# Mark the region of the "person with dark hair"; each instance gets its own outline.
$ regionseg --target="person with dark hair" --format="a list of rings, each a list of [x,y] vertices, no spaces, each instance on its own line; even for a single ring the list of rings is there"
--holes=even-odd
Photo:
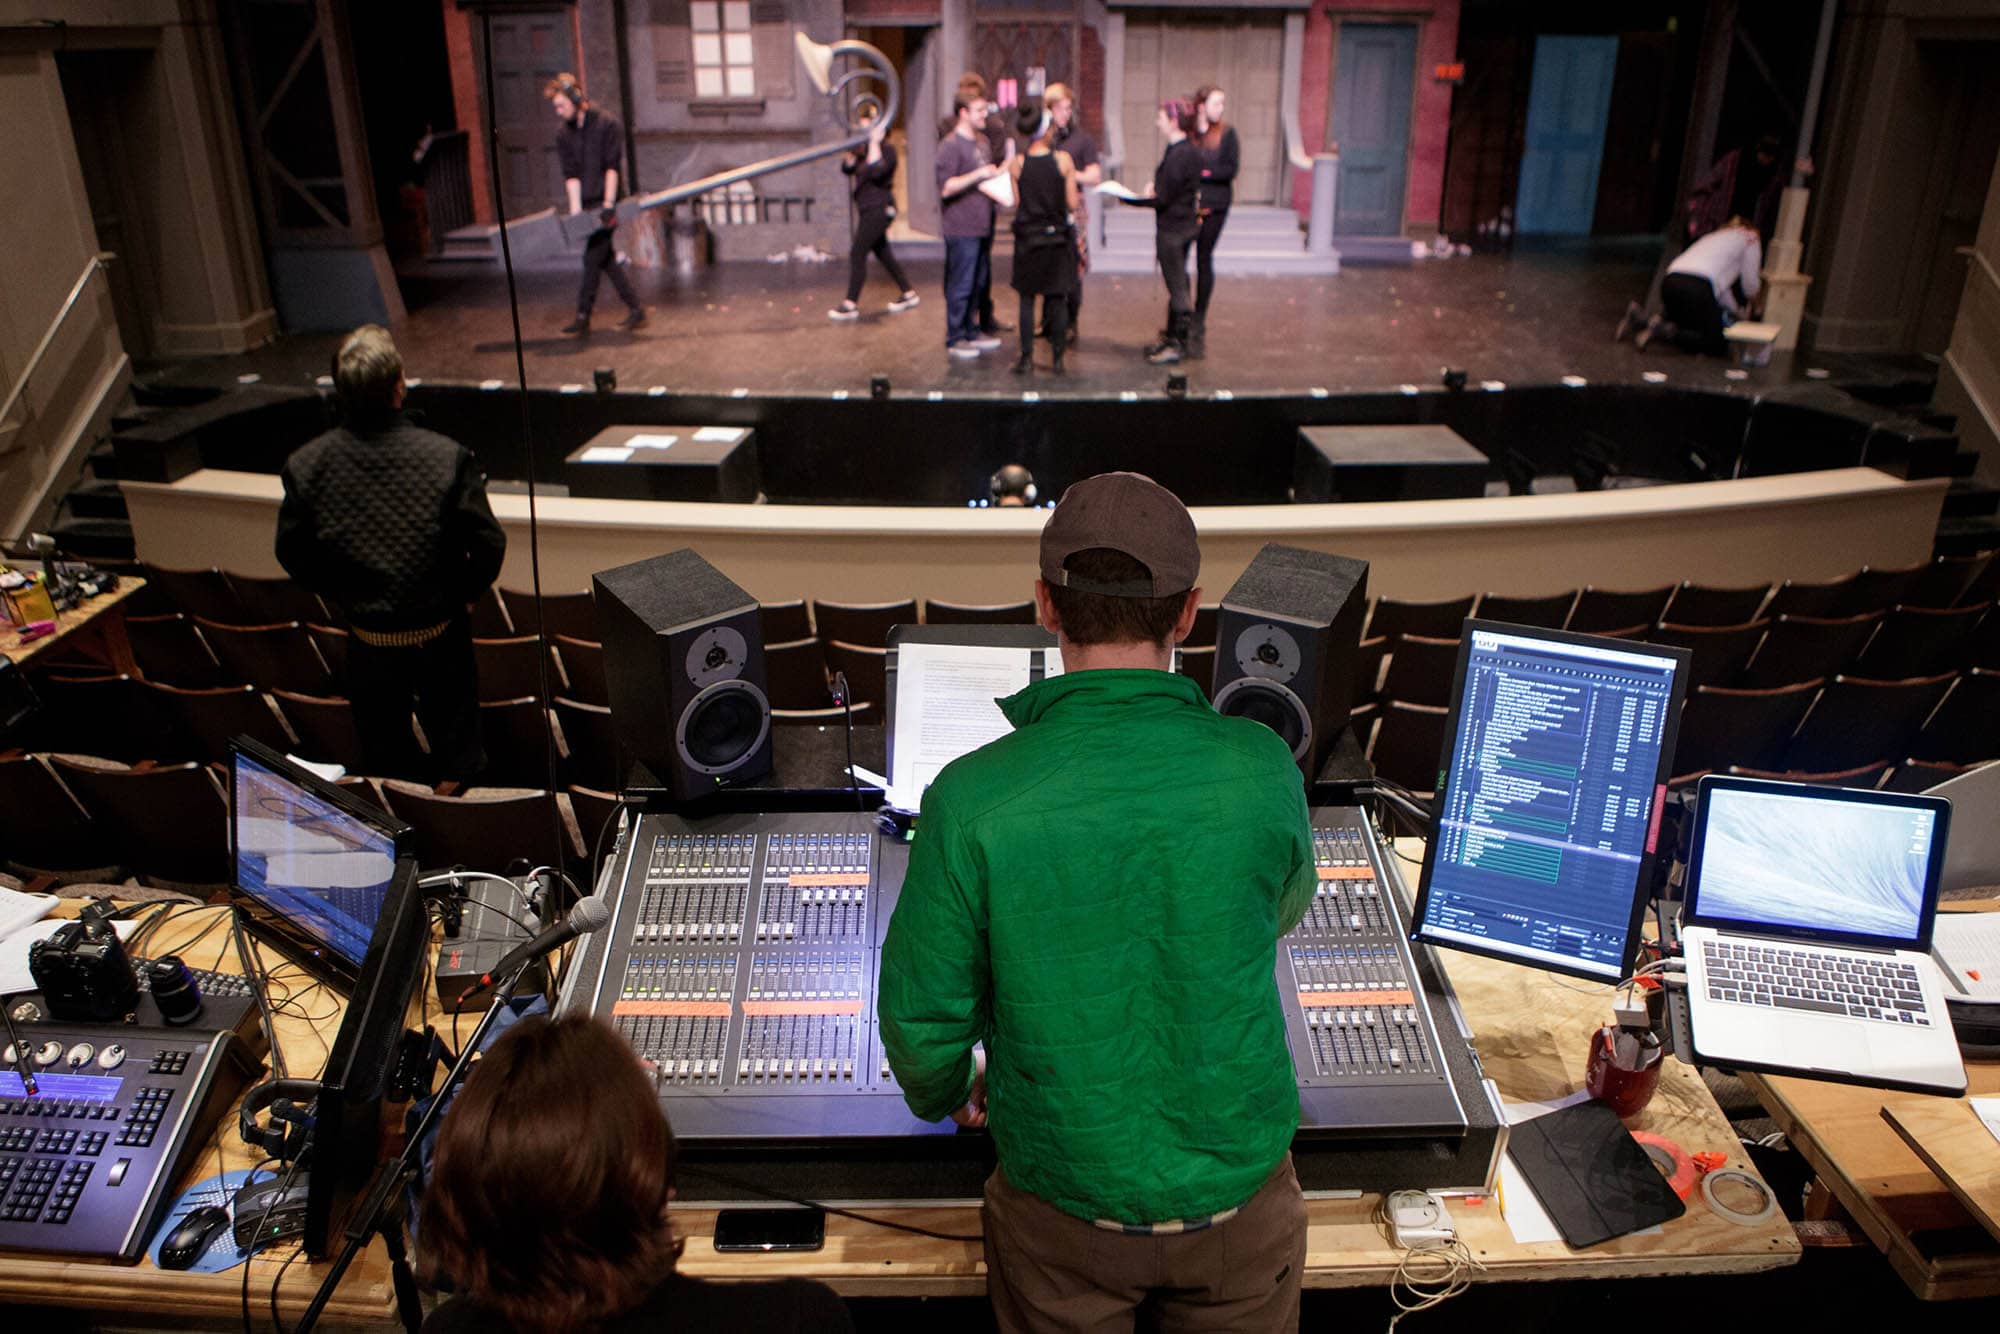
[[[957,91],[960,96],[979,98],[987,104],[989,114],[980,130],[988,151],[988,160],[996,165],[996,171],[1004,168],[1015,154],[1015,144],[1002,118],[991,114],[995,109],[987,82],[978,72],[968,71],[961,76]],[[992,265],[991,258],[997,223],[996,217],[988,217],[974,298],[978,328],[983,339],[1011,331],[1012,327],[997,317],[991,290]]]
[[[587,240],[574,320],[561,331],[566,334],[587,335],[600,277],[607,277],[629,312],[619,327],[633,331],[647,324],[646,312],[624,271],[614,243],[615,211],[624,146],[622,127],[615,119],[593,108],[574,75],[562,72],[545,84],[544,93],[561,125],[555,143],[566,192],[568,213],[573,217],[587,210],[600,211],[600,223]]]
[[[886,307],[895,314],[915,307],[920,301],[890,246],[887,234],[895,213],[893,183],[898,161],[895,148],[886,142],[887,122],[878,117],[873,118],[866,147],[842,154],[841,171],[853,178],[852,196],[857,220],[849,257],[849,284],[844,302],[827,313],[832,320],[851,321],[859,317],[858,299],[865,283],[867,258],[872,252],[899,288],[900,295]]]
[[[1074,348],[1079,339],[1080,314],[1084,292],[1083,278],[1089,270],[1090,251],[1088,237],[1090,202],[1088,192],[1103,181],[1103,170],[1098,145],[1082,124],[1074,92],[1066,83],[1050,83],[1042,98],[1052,120],[1051,146],[1070,154],[1080,195],[1070,231],[1075,252],[1074,279],[1069,289],[1067,342]],[[1048,337],[1046,326],[1038,331],[1039,336]]]
[[[425,1281],[456,1290],[423,1324],[427,1334],[544,1334],[584,1330],[608,1334],[729,1329],[787,1334],[852,1334],[853,1323],[841,1299],[825,1286],[797,1278],[753,1283],[701,1281],[675,1272],[682,1247],[669,1217],[676,1144],[651,1080],[625,1039],[600,1018],[532,1016],[517,1023],[482,1054],[441,1123],[430,1181],[422,1200],[418,1268]]]
[[[1016,114],[1017,129],[1028,145],[1024,153],[1014,156],[1008,164],[1017,202],[1013,223],[1014,249],[1012,284],[1020,299],[1020,356],[1012,370],[1018,375],[1032,372],[1035,335],[1035,297],[1041,295],[1053,348],[1053,371],[1062,375],[1066,348],[1067,298],[1075,278],[1073,233],[1069,221],[1081,201],[1074,166],[1068,154],[1050,147],[1051,119],[1043,108],[1025,103]]]
[[[994,508],[1027,507],[1033,504],[1037,493],[1032,473],[1023,465],[1011,462],[995,472],[989,482],[989,500]]]
[[[984,96],[961,87],[955,98],[951,128],[936,148],[935,171],[941,205],[941,227],[945,248],[944,280],[947,323],[945,338],[948,355],[970,359],[1001,346],[1000,340],[979,328],[977,299],[984,269],[986,283],[990,285],[990,254],[995,202],[978,187],[999,172],[988,156],[982,132],[989,112]]]
[[[1189,635],[1200,605],[1198,540],[1190,513],[1171,492],[1139,474],[1110,472],[1071,485],[1041,531],[1038,621],[1056,636],[1064,670],[998,702],[1014,731],[948,765],[930,786],[882,953],[878,1033],[909,1107],[919,1118],[990,1128],[999,1164],[985,1186],[983,1226],[989,1294],[1000,1331],[1131,1329],[1142,1305],[1164,1329],[1297,1330],[1306,1210],[1289,1154],[1299,1103],[1273,975],[1277,940],[1301,919],[1318,882],[1301,774],[1286,744],[1261,723],[1217,714],[1195,683],[1171,671],[1174,645]]]
[[[1235,130],[1224,122],[1227,96],[1222,88],[1206,84],[1195,92],[1196,124],[1192,135],[1201,154],[1202,166],[1197,202],[1198,230],[1195,243],[1196,265],[1195,301],[1188,342],[1189,355],[1195,359],[1205,358],[1205,320],[1214,287],[1213,254],[1225,226],[1233,195],[1233,183],[1240,166],[1240,147]]]
[[[405,390],[402,362],[388,330],[370,324],[353,330],[333,356],[333,378],[344,423],[290,454],[281,472],[284,491],[275,538],[276,557],[293,579],[331,604],[350,629],[344,684],[371,776],[472,782],[484,766],[469,611],[499,574],[507,541],[490,508],[483,473],[470,451],[443,435],[418,428],[401,411]],[[413,711],[430,745],[428,763],[418,752],[411,724]]]
[[[1709,172],[1689,193],[1686,238],[1696,240],[1725,226],[1732,217],[1744,217],[1756,227],[1761,243],[1768,244],[1776,222],[1778,204],[1788,177],[1781,164],[1782,141],[1776,133],[1766,133],[1746,149],[1731,150],[1719,157]],[[1796,160],[1793,168],[1807,175],[1812,172],[1811,160],[1803,157]]]
[[[1160,102],[1155,123],[1168,144],[1145,195],[1129,202],[1156,210],[1156,252],[1168,293],[1168,319],[1158,341],[1145,350],[1146,359],[1155,364],[1172,364],[1186,357],[1193,316],[1187,270],[1188,252],[1200,234],[1197,207],[1203,160],[1190,135],[1196,124],[1196,109],[1187,99],[1171,98]]]

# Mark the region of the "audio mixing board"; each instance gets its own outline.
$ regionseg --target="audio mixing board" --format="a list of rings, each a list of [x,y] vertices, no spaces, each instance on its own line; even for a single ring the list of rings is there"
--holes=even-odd
[[[586,1008],[610,1019],[657,1071],[660,1094],[690,1162],[719,1157],[743,1167],[774,1157],[818,1166],[763,1179],[849,1198],[976,1198],[985,1163],[952,1123],[923,1124],[907,1110],[877,1038],[875,985],[879,952],[907,862],[907,846],[876,835],[867,816],[823,814],[719,816],[695,822],[658,814],[644,817],[621,851],[610,888],[614,922],[588,940],[565,985],[564,1009]],[[1302,1124],[1294,1155],[1308,1190],[1478,1186],[1488,1180],[1501,1122],[1435,960],[1408,945],[1402,887],[1358,808],[1313,811],[1319,885],[1303,921],[1277,945],[1277,983],[1299,1086]],[[908,1170],[927,1159],[936,1171]]]

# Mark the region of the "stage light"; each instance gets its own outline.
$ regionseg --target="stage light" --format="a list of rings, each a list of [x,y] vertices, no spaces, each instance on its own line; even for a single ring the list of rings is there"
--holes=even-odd
[[[601,367],[593,369],[593,380],[595,388],[598,393],[607,393],[615,391],[617,387],[617,379],[615,369],[608,367]]]
[[[1468,372],[1461,368],[1453,368],[1447,367],[1442,369],[1442,383],[1448,389],[1454,391],[1460,391],[1464,390],[1468,381]]]
[[[1184,398],[1188,391],[1188,378],[1185,372],[1172,372],[1167,375],[1166,386],[1166,392],[1170,397]]]
[[[887,375],[875,374],[870,376],[870,397],[877,400],[885,400],[889,398],[891,393],[891,384]]]

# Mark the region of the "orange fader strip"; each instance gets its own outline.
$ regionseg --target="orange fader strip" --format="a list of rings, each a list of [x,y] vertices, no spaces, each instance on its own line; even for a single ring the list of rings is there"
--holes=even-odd
[[[1382,991],[1351,991],[1299,992],[1298,998],[1302,1008],[1354,1007],[1408,1007],[1414,1004],[1413,994],[1406,990],[1386,990]]]
[[[1317,868],[1318,880],[1371,880],[1375,877],[1373,869],[1368,867],[1348,866],[1323,866]]]
[[[614,1003],[613,1012],[614,1016],[657,1017],[728,1017],[731,1008],[728,1002],[621,1000]]]
[[[790,875],[787,882],[790,887],[867,886],[871,877],[866,873],[804,873]]]
[[[744,1001],[742,1007],[745,1016],[773,1015],[859,1015],[863,1007],[859,1000],[808,999],[800,1000]]]

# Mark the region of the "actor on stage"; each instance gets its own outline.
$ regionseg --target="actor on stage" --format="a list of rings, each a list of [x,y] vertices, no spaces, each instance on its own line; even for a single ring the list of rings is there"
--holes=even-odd
[[[677,1273],[682,1248],[669,1213],[677,1146],[652,1080],[625,1039],[601,1018],[529,1016],[507,1031],[480,1057],[442,1121],[422,1210],[417,1259],[424,1280],[454,1293],[424,1321],[424,1334],[650,1334],[654,1331],[734,1330],[776,1334],[853,1334],[853,1323],[840,1297],[821,1284],[795,1278],[758,1282],[710,1282]]]
[[[587,335],[600,277],[608,277],[629,312],[619,326],[630,331],[645,326],[648,317],[621,265],[614,243],[615,208],[623,153],[623,129],[616,120],[592,107],[575,76],[565,73],[553,78],[543,90],[561,124],[555,144],[565,184],[569,215],[576,216],[587,210],[601,211],[601,226],[592,232],[586,245],[574,320],[561,331],[566,334]]]
[[[984,97],[961,88],[955,97],[952,128],[936,148],[935,169],[941,205],[941,229],[945,246],[944,284],[947,321],[945,340],[949,355],[968,359],[1002,346],[999,337],[982,332],[978,324],[977,293],[983,281],[990,286],[990,253],[996,202],[978,187],[999,172],[988,157],[983,130],[989,111]]]
[[[1082,126],[1073,90],[1063,83],[1053,83],[1045,90],[1044,103],[1050,114],[1053,127],[1051,146],[1070,154],[1079,188],[1079,197],[1071,228],[1076,260],[1068,305],[1068,344],[1073,347],[1078,341],[1083,279],[1089,268],[1089,249],[1088,230],[1090,203],[1088,191],[1103,181],[1103,173],[1099,151],[1094,139]],[[1039,336],[1048,337],[1048,330],[1043,327]]]
[[[1007,166],[1015,187],[1016,209],[1012,225],[1014,241],[1012,285],[1020,297],[1020,356],[1012,370],[1018,375],[1032,372],[1035,335],[1035,297],[1042,296],[1055,373],[1062,374],[1067,343],[1067,298],[1075,280],[1075,250],[1070,219],[1081,203],[1076,173],[1068,153],[1051,148],[1051,119],[1045,111],[1030,104],[1020,107],[1016,119],[1018,133],[1028,142],[1025,152],[1012,158]]]
[[[292,452],[282,468],[283,495],[274,546],[278,561],[299,585],[324,597],[350,629],[344,684],[370,775],[472,783],[485,766],[468,606],[484,596],[500,571],[507,540],[490,509],[483,472],[467,448],[442,435],[416,427],[401,411],[405,388],[401,358],[387,329],[368,324],[351,332],[334,355],[333,380],[344,424]],[[418,751],[412,727],[413,712],[430,746],[428,761]]]
[[[1197,206],[1199,225],[1196,241],[1196,288],[1188,351],[1195,360],[1205,357],[1205,329],[1207,312],[1214,287],[1213,254],[1225,226],[1240,160],[1238,135],[1224,120],[1227,99],[1222,88],[1205,84],[1195,95],[1197,123],[1193,134],[1201,154],[1202,167]]]
[[[958,93],[963,96],[979,98],[988,107],[988,115],[980,130],[988,152],[988,160],[1003,170],[1015,154],[1015,143],[1001,116],[993,115],[994,109],[986,80],[978,73],[968,71],[959,80]],[[975,292],[976,319],[981,336],[992,337],[1010,331],[1012,327],[997,317],[991,290],[991,258],[997,221],[989,216]]]
[[[1160,103],[1155,123],[1168,144],[1145,196],[1127,202],[1156,210],[1156,252],[1168,293],[1168,318],[1159,341],[1146,349],[1147,360],[1157,365],[1180,362],[1187,353],[1193,313],[1187,272],[1188,252],[1198,239],[1199,225],[1196,212],[1202,165],[1201,153],[1189,136],[1196,123],[1195,109],[1187,99],[1173,98]]]
[[[859,318],[858,300],[865,282],[867,257],[872,252],[898,287],[901,295],[887,306],[893,314],[915,307],[921,299],[912,288],[888,241],[887,232],[895,214],[893,182],[897,166],[896,149],[885,142],[889,124],[876,116],[871,125],[866,149],[844,153],[841,170],[853,178],[852,194],[857,220],[849,257],[849,282],[846,296],[840,306],[828,312],[831,319],[846,321]]]
[[[1035,599],[1041,624],[1056,635],[1065,671],[998,702],[1014,731],[945,767],[929,789],[880,964],[880,1032],[893,1072],[916,1116],[990,1128],[999,1164],[985,1186],[983,1228],[988,1292],[1001,1332],[1131,1329],[1142,1304],[1158,1329],[1296,1331],[1306,1210],[1288,1152],[1300,1108],[1273,972],[1276,944],[1309,906],[1318,879],[1301,775],[1286,745],[1264,725],[1215,713],[1196,684],[1172,672],[1173,647],[1190,633],[1201,601],[1197,531],[1173,494],[1137,473],[1109,473],[1070,486],[1042,531]]]
[[[1751,314],[1760,291],[1761,246],[1755,221],[1736,215],[1718,229],[1698,239],[1672,261],[1661,287],[1662,314],[1654,316],[1636,340],[1642,349],[1653,339],[1666,339],[1687,350],[1710,355],[1726,355],[1728,348],[1724,333],[1728,325]]]

